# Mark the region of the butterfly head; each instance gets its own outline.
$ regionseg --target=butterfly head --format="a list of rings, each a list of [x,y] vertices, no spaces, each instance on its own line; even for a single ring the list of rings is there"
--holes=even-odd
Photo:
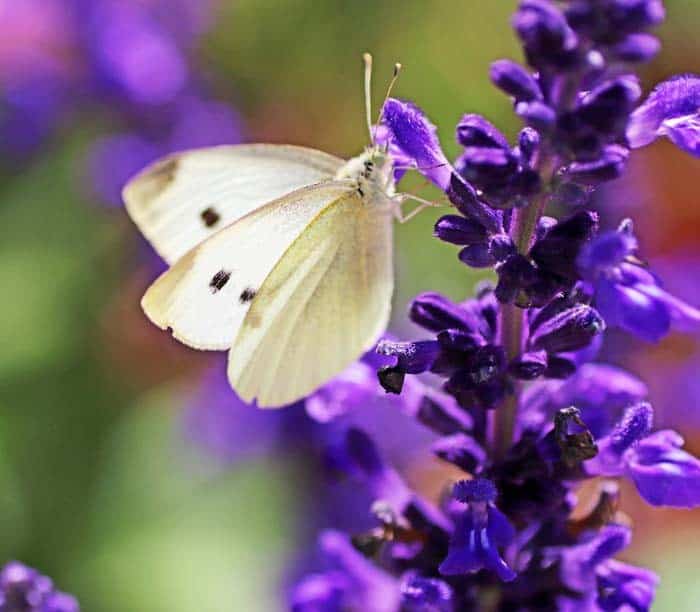
[[[369,194],[376,191],[391,195],[394,189],[393,172],[393,160],[386,150],[375,145],[371,145],[360,155],[349,160],[336,174],[336,179],[352,179],[357,181],[359,190],[363,194]]]

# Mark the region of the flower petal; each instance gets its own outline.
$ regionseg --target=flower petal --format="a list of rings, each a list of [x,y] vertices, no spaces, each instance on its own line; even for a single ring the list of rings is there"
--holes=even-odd
[[[651,342],[657,342],[668,333],[671,325],[671,317],[668,309],[663,303],[640,290],[640,286],[625,286],[613,283],[605,279],[600,279],[596,284],[595,303],[598,310],[608,325],[616,325],[641,338]]]
[[[427,118],[421,109],[411,103],[403,102],[390,97],[386,102],[383,111],[383,121],[390,129],[393,135],[393,140],[406,156],[412,158],[420,172],[443,190],[448,187],[452,169],[440,146],[436,133],[436,128]]]
[[[638,148],[653,142],[659,135],[668,135],[679,147],[696,156],[700,156],[698,117],[700,106],[700,77],[689,74],[674,77],[657,85],[644,103],[634,111],[629,121],[626,133],[627,139],[632,148]]]
[[[655,433],[641,441],[638,445],[628,452],[627,474],[633,479],[642,497],[649,503],[656,506],[666,506],[690,508],[700,505],[700,460],[681,449],[684,439],[672,430],[664,430]]]

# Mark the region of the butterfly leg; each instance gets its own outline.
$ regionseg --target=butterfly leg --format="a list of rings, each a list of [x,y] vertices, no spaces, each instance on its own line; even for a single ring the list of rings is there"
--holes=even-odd
[[[403,194],[397,194],[390,199],[393,205],[393,214],[400,223],[405,223],[424,210],[431,207],[443,207],[445,204],[428,200],[412,194],[401,193]],[[418,203],[418,206],[408,213],[404,215],[402,208],[402,204],[410,200]]]

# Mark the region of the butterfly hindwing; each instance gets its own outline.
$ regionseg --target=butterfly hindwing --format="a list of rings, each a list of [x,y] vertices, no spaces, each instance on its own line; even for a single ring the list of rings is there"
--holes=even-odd
[[[388,208],[375,206],[354,191],[332,203],[319,213],[288,249],[260,287],[232,347],[229,362],[229,378],[233,387],[245,401],[257,400],[259,407],[274,407],[288,404],[307,395],[344,369],[371,347],[387,325],[393,288],[392,253],[392,218]]]
[[[149,166],[130,181],[124,189],[123,195],[129,215],[165,261],[172,264],[203,240],[262,205],[304,186],[331,179],[344,161],[334,156],[304,147],[281,145],[250,144],[213,147],[188,151],[171,155]]]
[[[200,349],[225,350],[231,347],[251,306],[256,300],[264,281],[284,254],[316,217],[331,204],[354,193],[352,186],[343,181],[328,181],[324,183],[303,188],[267,204],[226,227],[187,253],[153,283],[142,299],[142,305],[149,318],[162,329],[171,328],[174,336],[189,346]]]

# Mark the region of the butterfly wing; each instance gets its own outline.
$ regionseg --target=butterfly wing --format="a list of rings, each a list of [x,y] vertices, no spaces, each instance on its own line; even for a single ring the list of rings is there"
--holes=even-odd
[[[301,233],[327,206],[355,192],[352,183],[341,181],[328,181],[324,183],[303,188],[267,204],[221,230],[187,253],[153,283],[142,299],[142,305],[148,317],[162,329],[171,328],[174,336],[185,344],[198,349],[223,350],[231,347],[249,309],[266,278]]]
[[[255,398],[260,407],[274,407],[288,404],[306,396],[343,370],[374,344],[388,323],[393,287],[392,252],[392,219],[388,207],[373,206],[354,191],[336,200],[319,213],[288,249],[261,286],[236,338],[229,356],[229,378],[233,387],[244,400],[251,401]]]
[[[144,235],[164,259],[171,264],[203,240],[260,206],[304,186],[330,179],[344,162],[339,158],[312,149],[294,146],[254,144],[226,146],[198,149],[175,154],[156,162],[134,177],[124,188],[123,195],[128,213]]]

